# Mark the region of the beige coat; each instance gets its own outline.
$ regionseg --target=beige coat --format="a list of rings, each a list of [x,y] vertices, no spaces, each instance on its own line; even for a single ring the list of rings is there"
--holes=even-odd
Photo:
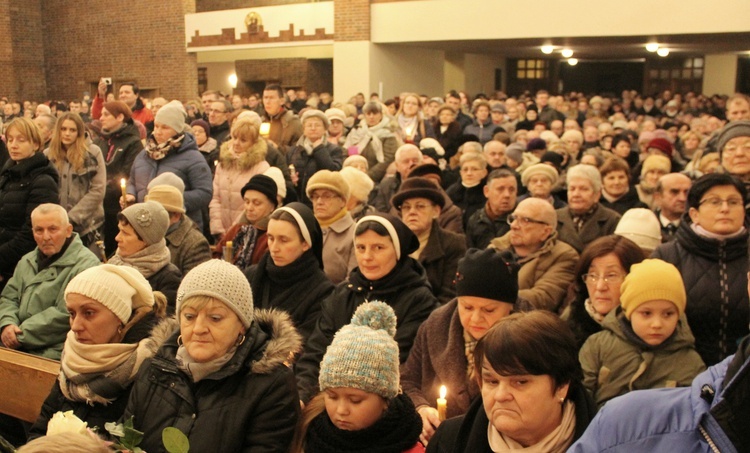
[[[324,272],[335,285],[347,279],[349,274],[357,265],[354,250],[354,233],[356,225],[350,214],[348,212],[346,215],[332,224],[327,228],[322,228],[323,236],[323,246],[322,255],[324,266]]]

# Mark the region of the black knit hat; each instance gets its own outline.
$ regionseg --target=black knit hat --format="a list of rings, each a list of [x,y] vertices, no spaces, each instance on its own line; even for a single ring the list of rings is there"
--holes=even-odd
[[[543,139],[539,138],[534,138],[527,143],[527,148],[526,146],[527,151],[531,151],[544,150],[547,148],[547,144]]]
[[[254,190],[264,194],[275,207],[278,205],[278,201],[277,196],[278,192],[277,185],[271,177],[261,174],[253,176],[241,190],[241,194],[243,198],[246,191],[250,190]]]
[[[516,303],[518,296],[518,265],[508,251],[499,252],[493,249],[472,249],[468,250],[464,257],[459,261],[456,276],[456,286],[457,296],[471,296],[484,298],[512,304]]]
[[[445,199],[434,183],[426,178],[418,177],[410,177],[403,181],[399,190],[391,199],[391,204],[399,210],[405,200],[415,198],[426,198],[442,208],[445,206]]]
[[[397,257],[399,261],[405,260],[415,251],[419,248],[419,239],[399,218],[389,214],[381,213],[375,213],[361,218],[356,225],[358,227],[362,224],[368,222],[375,222],[383,226],[387,231],[398,253]]]

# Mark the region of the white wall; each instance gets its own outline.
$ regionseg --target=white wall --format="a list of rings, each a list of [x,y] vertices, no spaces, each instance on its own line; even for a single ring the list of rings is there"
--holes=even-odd
[[[208,90],[218,90],[225,94],[232,93],[233,89],[229,83],[228,79],[229,75],[235,73],[235,62],[225,62],[221,63],[202,63],[198,66],[207,68],[208,86]]]
[[[363,92],[368,100],[370,91],[377,91],[372,88],[370,73],[372,45],[369,41],[351,41],[349,42],[337,42],[333,44],[333,94],[335,102],[346,102],[358,92]]]
[[[468,92],[476,94],[482,92],[490,96],[494,92],[495,78],[495,69],[504,66],[504,58],[493,56],[478,54],[466,54],[465,59],[466,79],[466,83],[465,87]]]
[[[379,83],[383,83],[383,93],[384,99],[392,98],[403,92],[408,91],[427,94],[431,96],[443,95],[443,69],[444,53],[438,50],[401,46],[392,46],[374,45],[370,63],[370,91],[377,92],[379,87]]]
[[[736,80],[738,61],[737,55],[733,54],[711,54],[705,56],[705,66],[703,82],[703,93],[708,95],[717,94],[733,94],[736,90]]]

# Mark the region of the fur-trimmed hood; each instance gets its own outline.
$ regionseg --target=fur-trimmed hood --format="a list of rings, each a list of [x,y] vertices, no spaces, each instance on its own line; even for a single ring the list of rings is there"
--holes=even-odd
[[[151,331],[146,345],[152,356],[155,355],[158,350],[175,332],[179,330],[179,323],[175,316],[160,320]]]
[[[256,309],[253,322],[260,330],[269,335],[265,349],[259,359],[252,362],[251,372],[261,374],[267,374],[280,365],[291,366],[295,356],[302,351],[302,338],[297,331],[288,313],[284,311],[273,309]]]
[[[237,158],[232,150],[232,141],[231,139],[223,143],[220,150],[219,161],[221,165],[224,169],[235,169],[242,172],[250,169],[257,164],[265,160],[267,152],[268,146],[265,140],[259,137],[256,143],[251,146],[249,150]]]

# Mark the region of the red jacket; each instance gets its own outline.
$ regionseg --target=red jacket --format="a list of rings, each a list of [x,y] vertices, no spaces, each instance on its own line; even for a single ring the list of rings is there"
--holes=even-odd
[[[140,97],[136,103],[136,108],[140,104],[142,108],[138,108],[132,112],[132,118],[140,122],[145,125],[149,122],[154,121],[154,116],[152,112],[142,104]],[[91,118],[97,120],[100,118],[104,102],[97,94],[93,101],[91,111]]]

